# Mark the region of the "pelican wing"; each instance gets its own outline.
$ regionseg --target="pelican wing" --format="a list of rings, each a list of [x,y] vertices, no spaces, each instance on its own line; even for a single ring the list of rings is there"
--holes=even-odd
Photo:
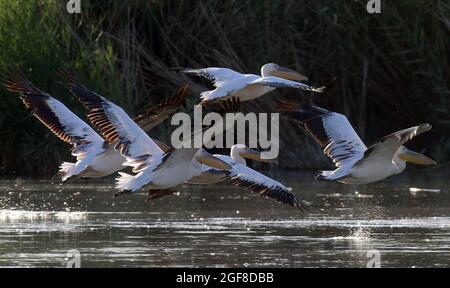
[[[85,156],[89,151],[100,151],[105,141],[86,123],[71,111],[63,104],[48,94],[35,87],[31,82],[22,75],[17,75],[14,77],[5,81],[4,86],[11,92],[21,93],[21,99],[27,108],[31,109],[31,113],[39,120],[53,133],[63,141],[74,146],[72,153],[79,160]]]
[[[213,82],[216,87],[221,86],[223,83],[231,81],[237,79],[241,78],[244,76],[242,74],[230,69],[226,68],[225,68],[209,67],[211,68],[197,69],[186,69],[182,70],[182,72],[203,77]]]
[[[229,182],[235,186],[241,187],[251,192],[256,193],[262,196],[271,198],[299,209],[303,211],[307,207],[299,199],[282,184],[250,168],[242,164],[235,163],[232,170],[224,178]]]
[[[301,105],[289,102],[281,102],[278,108],[282,111],[288,111],[287,116],[300,122],[306,130],[316,141],[324,149],[324,153],[333,160],[337,167],[352,165],[363,157],[367,148],[353,128],[348,120],[344,115],[321,108],[307,105]]]
[[[188,184],[203,185],[209,185],[219,183],[226,180],[224,178],[229,172],[225,170],[215,169],[210,167],[206,165],[202,165],[202,172],[199,176],[194,177],[187,181]]]
[[[365,161],[370,159],[375,158],[379,161],[385,160],[386,161],[391,162],[394,156],[394,155],[401,146],[413,138],[432,129],[431,125],[427,124],[421,124],[421,125],[409,128],[393,133],[382,138],[374,144],[369,147],[365,152],[364,157],[357,165],[361,164]]]
[[[205,114],[213,113],[217,113],[224,117],[228,113],[238,113],[240,110],[241,102],[239,98],[237,97],[231,97],[218,102],[214,102],[210,105],[209,105],[204,108]]]
[[[141,166],[143,161],[151,160],[152,156],[162,156],[164,153],[154,141],[133,121],[123,109],[96,93],[90,90],[81,84],[70,74],[64,72],[63,76],[68,80],[67,84],[70,90],[88,110],[88,117],[90,121],[101,133],[107,142],[116,144],[116,149],[120,151],[122,155],[127,156],[127,161],[124,165],[135,167]]]
[[[144,131],[149,132],[153,128],[160,124],[167,119],[168,119],[171,114],[175,113],[183,102],[186,97],[188,89],[187,84],[179,89],[177,93],[172,97],[164,99],[162,102],[155,106],[153,106],[148,109],[142,114],[134,118],[134,120]]]
[[[399,142],[400,145],[402,145],[409,141],[413,138],[423,133],[431,130],[432,126],[430,124],[424,123],[426,124],[421,124],[417,126],[401,130],[393,133],[382,138],[379,142],[382,142],[389,139],[394,139]]]
[[[325,88],[325,86],[317,88],[298,82],[285,79],[271,76],[267,77],[263,77],[249,83],[249,85],[260,85],[269,86],[275,88],[289,88],[300,89],[308,91],[318,92],[321,93]]]
[[[203,146],[207,146],[213,139],[204,137],[205,134],[207,133],[216,135],[220,133],[232,134],[234,135],[234,127],[228,127],[227,125],[223,125],[217,128],[214,123],[213,125],[203,125],[201,129],[194,130],[190,137],[183,138],[178,148],[185,147],[190,147],[196,143],[202,143]],[[232,113],[238,111],[240,107],[240,100],[235,97],[228,99],[216,104],[220,104],[215,111],[223,117],[228,113]],[[204,117],[208,120],[208,115]],[[214,113],[214,110],[210,111]]]

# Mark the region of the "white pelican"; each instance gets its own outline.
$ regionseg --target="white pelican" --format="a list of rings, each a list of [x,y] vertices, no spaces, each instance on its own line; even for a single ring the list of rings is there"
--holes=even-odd
[[[213,67],[201,69],[183,69],[182,72],[196,75],[204,77],[214,82],[215,89],[211,91],[206,91],[201,93],[202,104],[213,101],[223,100],[232,97],[237,97],[242,102],[252,100],[261,96],[278,88],[294,88],[317,92],[322,92],[325,87],[316,88],[295,81],[302,81],[308,79],[300,73],[273,63],[269,63],[264,65],[261,69],[261,76],[250,74],[242,74],[227,68],[219,68]]]
[[[241,187],[251,192],[260,194],[261,196],[268,197],[297,208],[301,210],[307,209],[306,205],[301,202],[289,189],[282,184],[246,166],[246,159],[256,160],[262,162],[271,162],[271,160],[261,159],[260,153],[254,150],[250,149],[245,145],[241,144],[232,145],[230,156],[215,154],[213,156],[227,163],[232,167],[229,171],[217,169],[204,165],[202,167],[202,174],[188,181],[189,184],[212,184],[227,181],[236,186]]]
[[[373,145],[367,148],[344,115],[318,107],[287,102],[280,102],[280,111],[289,111],[288,116],[300,122],[303,126],[321,146],[327,156],[331,158],[338,168],[333,171],[321,171],[317,178],[320,180],[335,181],[347,184],[365,184],[375,182],[400,173],[406,168],[406,162],[424,165],[436,165],[435,161],[421,154],[412,151],[403,146],[407,141],[424,132],[431,130],[432,126],[428,124],[423,124],[396,132],[382,138]]]
[[[11,92],[21,93],[21,99],[27,108],[32,109],[32,114],[37,118],[51,131],[63,141],[74,146],[72,150],[72,155],[78,158],[76,163],[67,162],[63,162],[60,167],[59,173],[63,182],[72,177],[98,178],[110,175],[125,168],[122,164],[127,160],[110,145],[87,124],[71,111],[63,104],[48,94],[35,87],[23,74],[17,71],[16,75],[5,81],[4,86]],[[187,86],[179,90],[176,96],[153,108],[148,109],[144,114],[137,117],[138,122],[147,131],[154,127],[163,121],[178,108],[186,94]],[[163,149],[167,149],[164,143],[157,142]]]
[[[171,194],[173,190],[193,177],[201,174],[202,163],[215,168],[227,170],[231,168],[228,164],[208,153],[204,149],[192,148],[171,149],[165,153],[137,123],[132,120],[123,109],[96,93],[79,84],[74,82],[73,94],[88,108],[88,119],[101,133],[107,142],[114,145],[116,150],[126,157],[126,161],[123,165],[132,167],[135,175],[119,172],[120,176],[116,180],[116,187],[119,191],[114,195],[137,192],[144,186],[150,190],[157,190],[149,192],[149,197],[154,199],[158,195]]]

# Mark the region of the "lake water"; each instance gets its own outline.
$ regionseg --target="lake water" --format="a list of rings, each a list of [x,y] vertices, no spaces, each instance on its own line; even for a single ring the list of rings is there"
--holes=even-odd
[[[144,203],[145,195],[139,194],[112,199],[114,192],[111,182],[53,184],[49,181],[0,181],[0,267],[65,267],[68,260],[67,251],[79,250],[81,267],[332,267],[364,267],[378,264],[382,267],[450,267],[450,198],[448,172],[438,175],[418,173],[397,176],[384,182],[358,187],[313,181],[311,173],[279,173],[273,177],[283,180],[302,199],[306,200],[312,207],[312,211],[305,215],[288,206],[284,206],[270,199],[260,198],[240,189],[225,185],[205,187],[201,186],[185,186],[179,195],[166,197],[149,204]]]

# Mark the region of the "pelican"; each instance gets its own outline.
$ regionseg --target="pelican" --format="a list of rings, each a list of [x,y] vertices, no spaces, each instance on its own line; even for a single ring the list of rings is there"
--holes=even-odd
[[[77,159],[76,163],[67,162],[63,162],[58,173],[61,177],[62,181],[66,181],[70,178],[75,177],[98,178],[107,176],[125,168],[122,164],[126,161],[126,158],[116,151],[113,146],[108,144],[97,132],[59,101],[36,87],[23,74],[18,71],[14,77],[12,77],[3,84],[9,91],[21,94],[21,99],[27,108],[31,109],[31,113],[52,132],[63,141],[73,146],[72,153]],[[143,114],[136,118],[139,124],[147,131],[159,124],[178,108],[186,94],[187,87],[183,87],[178,92],[176,96],[163,102],[159,105],[149,109]],[[165,144],[158,142],[162,149],[168,149]]]
[[[268,197],[302,210],[307,209],[306,205],[299,201],[295,195],[286,187],[282,184],[246,166],[246,159],[256,160],[262,162],[273,162],[269,160],[262,159],[260,153],[252,149],[243,144],[237,144],[232,146],[230,156],[215,154],[213,156],[227,163],[232,167],[229,171],[217,169],[204,165],[202,167],[202,172],[199,176],[195,177],[188,181],[189,184],[215,184],[220,182],[227,181],[236,186],[241,187],[251,192],[260,194],[261,196]]]
[[[287,115],[301,123],[305,129],[320,145],[324,149],[324,153],[331,158],[337,167],[335,171],[321,171],[317,177],[319,180],[334,181],[347,184],[367,184],[382,180],[393,175],[399,174],[405,170],[407,162],[423,165],[436,165],[435,161],[423,155],[410,150],[403,145],[414,137],[430,130],[432,126],[428,124],[423,124],[396,132],[382,138],[374,144],[367,148],[344,115],[318,107],[287,102],[281,102],[279,108],[283,111],[290,111]]]
[[[201,92],[201,104],[205,104],[209,101],[218,101],[233,97],[237,97],[242,102],[252,100],[261,96],[278,88],[291,88],[307,90],[307,91],[322,92],[325,87],[316,88],[295,81],[303,81],[309,78],[297,72],[273,63],[268,63],[261,67],[261,76],[250,74],[242,74],[230,69],[213,67],[201,69],[183,69],[182,72],[204,77],[212,81],[216,89],[209,91]]]
[[[227,170],[231,168],[228,164],[210,154],[203,149],[191,148],[171,149],[165,153],[155,142],[137,123],[133,121],[123,109],[82,85],[74,81],[73,93],[85,106],[88,110],[88,120],[99,130],[106,141],[115,147],[126,159],[123,165],[131,167],[135,175],[119,172],[120,176],[116,180],[116,187],[119,191],[114,196],[137,192],[144,186],[150,190],[149,197],[154,198],[158,195],[170,194],[181,185],[193,177],[201,174],[202,163],[218,169]]]

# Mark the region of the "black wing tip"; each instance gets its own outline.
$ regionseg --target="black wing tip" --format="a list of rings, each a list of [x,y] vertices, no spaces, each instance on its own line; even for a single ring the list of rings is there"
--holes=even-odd
[[[82,92],[88,94],[93,94],[93,91],[86,87],[79,79],[77,75],[74,71],[67,69],[58,69],[57,74],[65,81],[64,83],[69,89],[76,97],[79,97],[80,92]]]
[[[276,102],[277,108],[278,111],[283,112],[290,112],[309,113],[313,113],[319,115],[324,115],[332,112],[324,108],[304,103],[297,102],[291,100],[281,99]]]
[[[86,90],[86,88],[79,81],[77,77],[74,72],[66,69],[61,69],[57,71],[57,74],[64,80],[63,84],[66,85],[69,90],[72,94],[78,98],[81,98],[78,96],[80,96],[77,90],[80,89]]]
[[[202,100],[198,105],[204,107],[208,109],[208,112],[214,112],[224,116],[228,113],[236,113],[240,111],[241,103],[240,99],[237,97],[234,97],[226,99]]]
[[[310,209],[308,205],[304,202],[300,200],[299,200],[295,194],[289,191],[279,190],[277,190],[275,194],[271,197],[270,193],[265,196],[270,197],[284,204],[290,205],[290,206],[299,210],[304,214],[306,214],[306,212],[310,212]]]
[[[293,203],[293,207],[298,209],[299,210],[304,214],[312,212],[311,211],[311,207],[303,201],[299,200],[296,197],[296,200],[294,204]]]
[[[164,110],[174,110],[174,113],[182,105],[186,98],[188,94],[189,89],[189,85],[182,85],[172,97],[167,97],[162,100],[158,104],[150,106],[144,113],[140,114],[134,118],[134,122],[139,122],[145,120],[147,117],[156,116]]]
[[[311,122],[314,122],[314,120],[320,119],[333,112],[317,106],[313,106],[308,104],[302,104],[294,102],[288,101],[279,102],[278,110],[283,116],[296,121],[300,123],[304,126]]]
[[[239,111],[241,103],[239,98],[237,97],[233,97],[229,99],[227,99],[225,100],[220,103],[220,108],[218,112],[219,114],[224,115],[228,113],[234,113]]]
[[[169,97],[167,97],[154,107],[151,107],[156,109],[173,108],[177,108],[182,104],[186,97],[188,93],[189,89],[189,85],[185,84],[184,84],[179,87],[177,91],[173,96]]]
[[[92,91],[79,81],[74,72],[66,69],[60,69],[58,72],[59,76],[63,78],[65,84],[74,97],[76,97],[80,103],[82,103],[88,111],[92,112],[96,108],[104,102],[101,96]]]
[[[177,109],[183,103],[188,94],[189,89],[189,85],[185,84],[182,84],[178,89],[176,93],[171,97],[167,97],[163,100],[155,107],[153,108],[158,109],[170,108]]]
[[[28,95],[43,96],[45,93],[36,87],[27,77],[21,69],[17,67],[14,67],[4,73],[0,77],[0,84],[5,87],[9,91],[15,93],[20,93],[24,95]]]
[[[310,212],[308,205],[298,199],[295,194],[287,190],[279,188],[271,189],[265,186],[259,185],[255,183],[248,181],[243,181],[237,176],[224,176],[224,179],[228,181],[235,186],[244,188],[244,189],[253,193],[258,194],[263,197],[270,198],[282,203],[290,206],[299,210],[305,214],[305,211]]]
[[[56,71],[56,74],[65,80],[69,82],[78,83],[77,78],[75,74],[72,70],[61,68]]]
[[[7,65],[1,69],[0,74],[0,78],[3,82],[3,80],[7,80],[12,78],[27,79],[23,71],[18,65],[10,64],[11,65]]]
[[[300,109],[303,104],[299,102],[294,101],[285,99],[280,99],[275,101],[276,105],[278,111],[296,111]]]
[[[188,84],[184,84],[180,86],[177,92],[173,98],[177,99],[177,103],[179,103],[178,105],[182,104],[181,103],[186,97],[188,93],[189,89],[189,85]]]

